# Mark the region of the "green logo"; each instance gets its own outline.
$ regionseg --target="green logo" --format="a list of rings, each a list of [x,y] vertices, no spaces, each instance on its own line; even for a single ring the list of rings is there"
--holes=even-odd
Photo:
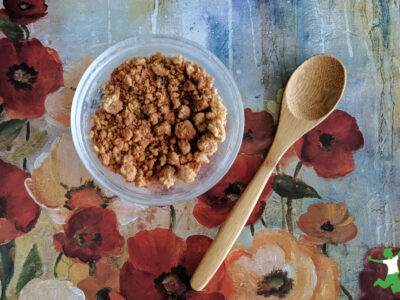
[[[391,287],[392,293],[394,294],[400,291],[400,284],[398,263],[400,252],[394,257],[393,254],[392,248],[386,248],[383,252],[384,260],[379,260],[371,258],[369,255],[368,258],[371,262],[386,264],[388,271],[385,281],[379,278],[374,282],[374,287],[379,286],[385,289]]]

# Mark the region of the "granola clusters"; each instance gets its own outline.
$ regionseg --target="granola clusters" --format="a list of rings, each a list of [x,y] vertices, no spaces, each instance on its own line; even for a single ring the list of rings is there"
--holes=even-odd
[[[104,94],[101,105],[93,117],[94,125],[90,132],[94,150],[103,164],[113,171],[120,174],[129,182],[134,182],[138,188],[160,183],[169,189],[178,179],[188,182],[193,182],[203,162],[208,163],[208,157],[217,152],[218,142],[225,141],[226,109],[217,93],[217,89],[213,85],[214,79],[206,74],[205,70],[196,64],[186,61],[181,55],[174,57],[164,57],[160,52],[150,57],[136,57],[123,63],[112,72],[111,79],[103,87]]]

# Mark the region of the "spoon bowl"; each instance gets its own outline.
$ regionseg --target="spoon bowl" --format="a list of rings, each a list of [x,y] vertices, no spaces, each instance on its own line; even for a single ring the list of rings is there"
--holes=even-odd
[[[335,108],[343,93],[346,79],[346,72],[342,63],[334,57],[329,55],[317,55],[310,58],[298,67],[289,80],[286,86],[284,94],[284,98],[290,111],[296,118],[304,120],[316,120],[322,118],[331,112]]]
[[[229,216],[220,229],[217,235],[193,275],[190,284],[195,291],[203,289],[221,265],[232,247],[254,208],[274,168],[288,148],[301,137],[319,124],[332,112],[340,100],[344,90],[346,79],[346,73],[345,68],[339,60],[329,55],[322,54],[311,57],[297,68],[290,78],[284,91],[279,122],[275,138],[266,158],[232,210]]]

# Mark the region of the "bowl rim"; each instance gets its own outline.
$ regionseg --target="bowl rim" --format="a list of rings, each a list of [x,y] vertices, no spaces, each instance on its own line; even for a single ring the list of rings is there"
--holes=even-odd
[[[108,48],[99,55],[90,65],[86,70],[80,80],[74,95],[71,110],[71,130],[74,146],[80,160],[92,177],[102,186],[110,192],[123,199],[128,200],[141,205],[150,206],[160,206],[176,204],[193,199],[213,188],[226,174],[230,169],[239,153],[242,141],[241,132],[244,132],[244,111],[242,99],[239,90],[231,73],[216,55],[201,45],[195,42],[179,36],[163,34],[145,34],[129,38],[119,42]],[[93,71],[100,66],[106,65],[115,56],[114,52],[124,46],[131,45],[138,42],[142,42],[153,40],[163,41],[180,45],[188,45],[205,55],[214,64],[223,71],[223,75],[229,83],[235,98],[239,100],[235,104],[240,115],[235,117],[238,118],[238,136],[231,153],[233,158],[224,165],[225,171],[220,173],[216,179],[204,186],[201,192],[191,193],[184,193],[180,195],[176,195],[172,194],[162,199],[155,194],[154,200],[137,197],[131,192],[129,194],[109,184],[102,174],[96,168],[86,152],[83,140],[82,130],[82,126],[77,117],[81,115],[82,107],[84,102],[81,93],[86,94],[93,81]],[[110,56],[110,60],[105,59]]]

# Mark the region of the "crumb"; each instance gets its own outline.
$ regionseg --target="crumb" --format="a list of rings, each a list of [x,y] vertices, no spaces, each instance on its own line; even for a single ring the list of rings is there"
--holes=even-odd
[[[206,74],[205,70],[196,64],[186,61],[181,55],[174,57],[164,57],[160,52],[150,57],[136,57],[123,63],[112,72],[110,80],[103,86],[104,95],[100,107],[93,116],[94,124],[89,134],[93,145],[93,151],[98,155],[100,162],[114,172],[121,174],[129,182],[133,182],[139,187],[147,187],[154,184],[161,184],[168,188],[172,186],[177,179],[187,182],[193,182],[203,163],[209,163],[209,157],[217,151],[219,142],[225,141],[226,109],[217,93],[217,89],[213,87],[214,79]]]

